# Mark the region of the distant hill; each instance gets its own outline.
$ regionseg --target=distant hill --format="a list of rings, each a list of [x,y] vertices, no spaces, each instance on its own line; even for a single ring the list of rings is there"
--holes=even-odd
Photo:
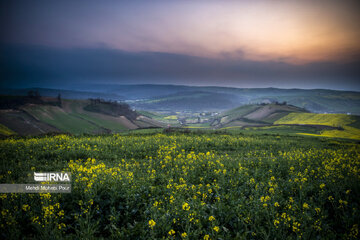
[[[150,110],[157,109],[163,102],[165,107],[170,108],[174,111],[189,110],[195,111],[211,109],[224,111],[240,105],[263,103],[286,102],[291,105],[306,109],[307,111],[321,113],[348,113],[360,115],[360,92],[332,90],[318,89],[290,89],[268,88],[244,88],[222,87],[210,87],[188,86],[143,84],[145,85],[112,85],[105,88],[106,92],[120,95],[129,100],[142,100],[140,103],[136,101],[129,102],[132,106],[146,110]],[[158,103],[153,103],[158,99]]]
[[[40,103],[27,102],[12,108],[4,109],[0,109],[0,135],[10,135],[14,133],[21,135],[34,135],[55,132],[61,132],[77,134],[88,133],[109,133],[120,132],[125,130],[132,129],[155,127],[162,127],[164,124],[147,117],[138,114],[130,109],[122,110],[122,107],[113,112],[107,108],[112,104],[100,103],[94,107],[90,100],[72,100],[62,99],[60,105],[54,104],[58,100],[54,98],[42,98]],[[0,98],[9,98],[2,96]]]
[[[57,97],[60,94],[62,98],[67,99],[80,99],[99,98],[107,100],[116,100],[121,101],[126,99],[122,96],[115,93],[104,92],[94,91],[90,91],[68,90],[61,89],[39,88],[24,88],[22,89],[0,89],[0,94],[5,95],[18,97],[19,96],[27,96],[29,92],[30,91],[34,91],[38,92],[41,96],[53,97]]]
[[[238,102],[241,102],[240,97],[232,94],[218,93],[207,92],[199,91],[189,91],[185,92],[179,92],[174,94],[163,96],[156,97],[149,99],[145,100],[137,101],[131,104],[133,106],[137,109],[155,110],[168,111],[218,111],[226,109],[229,109],[238,105]]]
[[[237,106],[243,105],[264,103],[287,102],[287,104],[306,109],[307,111],[319,113],[349,113],[355,115],[360,115],[360,92],[317,89],[290,89],[268,88],[244,88],[222,87],[179,86],[177,85],[156,85],[152,84],[132,85],[102,84],[95,85],[87,85],[69,90],[43,88],[23,89],[0,89],[0,93],[10,95],[26,95],[29,90],[38,90],[41,96],[48,96],[55,97],[60,93],[63,98],[72,99],[102,98],[108,100],[120,100],[125,101],[133,107],[137,109],[146,110],[163,110],[165,109],[173,111],[221,111],[228,110]]]

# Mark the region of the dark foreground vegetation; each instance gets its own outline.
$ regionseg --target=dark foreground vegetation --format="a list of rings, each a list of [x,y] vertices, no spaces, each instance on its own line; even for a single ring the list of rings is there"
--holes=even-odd
[[[0,194],[1,215],[0,226],[2,239],[28,238],[33,239],[91,239],[95,238],[142,239],[300,239],[358,239],[360,192],[360,151],[358,142],[298,136],[252,134],[202,133],[170,131],[163,133],[140,132],[120,135],[78,136],[61,135],[23,138],[19,137],[0,140],[1,183],[27,183],[34,172],[67,171],[72,173],[72,194]]]

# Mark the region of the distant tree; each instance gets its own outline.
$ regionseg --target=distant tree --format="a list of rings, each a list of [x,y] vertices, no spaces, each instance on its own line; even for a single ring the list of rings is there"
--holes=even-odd
[[[35,97],[36,99],[40,99],[40,94],[37,89],[36,91],[35,89]]]
[[[34,91],[30,90],[27,92],[27,96],[31,98],[33,98],[35,96]]]
[[[61,94],[59,93],[57,97],[58,105],[60,107],[62,107]]]
[[[35,99],[40,99],[40,97],[41,97],[39,92],[37,91],[39,90],[29,90],[27,94],[28,96],[29,97]]]

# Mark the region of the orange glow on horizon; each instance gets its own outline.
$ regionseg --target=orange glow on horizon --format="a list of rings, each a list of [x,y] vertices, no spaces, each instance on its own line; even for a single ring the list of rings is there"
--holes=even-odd
[[[148,51],[169,52],[193,55],[202,57],[221,58],[244,58],[248,60],[262,61],[267,60],[280,60],[293,63],[304,63],[318,61],[348,61],[353,53],[360,52],[360,32],[356,25],[359,18],[356,14],[351,12],[340,3],[320,1],[316,2],[307,1],[295,2],[274,1],[246,2],[230,2],[225,3],[209,2],[209,4],[185,6],[178,6],[176,10],[168,12],[175,12],[171,17],[167,12],[157,11],[153,12],[153,19],[145,15],[146,21],[141,21],[142,24],[135,25],[140,40],[128,39],[122,36],[117,37],[112,44],[121,49],[128,49],[138,51]],[[148,41],[142,41],[144,37]]]

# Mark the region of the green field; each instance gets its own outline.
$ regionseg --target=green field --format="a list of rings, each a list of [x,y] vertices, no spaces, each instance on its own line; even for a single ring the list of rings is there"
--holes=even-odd
[[[164,124],[165,127],[167,125],[165,124],[170,124],[172,126],[180,126],[177,115],[172,115],[164,114],[156,112],[152,112],[140,110],[139,109],[138,113],[142,115]]]
[[[69,171],[72,175],[72,194],[0,194],[1,216],[1,239],[106,239],[307,239],[357,239],[360,219],[360,152],[359,143],[355,141],[293,135],[226,133],[222,131],[198,131],[162,133],[155,129],[134,131],[122,134],[94,136],[76,136],[62,135],[24,138],[16,137],[0,140],[1,173],[0,183],[28,183],[34,172]]]
[[[166,126],[166,124],[137,113],[124,105],[109,102],[95,103],[88,100],[73,100],[63,99],[60,104],[51,98],[43,98],[37,103],[25,103],[19,106],[7,109],[0,109],[0,125],[4,126],[0,130],[0,136],[7,136],[12,134],[16,134],[24,136],[51,133],[88,134],[117,133],[132,129],[161,127]],[[8,97],[0,97],[0,101],[6,99]],[[148,113],[149,115],[157,116],[156,114]],[[168,121],[178,121],[172,119]]]
[[[46,123],[59,129],[64,132],[74,133],[77,134],[90,132],[95,132],[98,130],[98,126],[82,118],[77,117],[79,116],[69,114],[57,107],[49,106],[37,106],[33,108],[29,107],[28,106],[27,111],[41,121]]]
[[[336,127],[342,128],[339,130],[323,130],[320,134],[315,134],[301,133],[303,134],[315,136],[332,137],[344,138],[355,139],[360,140],[360,128],[359,130],[360,116],[355,116],[343,114],[326,114],[304,113],[291,113],[273,123],[276,124],[290,124],[313,125],[320,125]]]
[[[360,121],[360,117],[343,114],[328,114],[306,113],[291,113],[286,116],[282,118],[275,122],[275,124],[299,124],[320,125],[324,125],[336,127],[342,127],[350,124],[357,121]]]

